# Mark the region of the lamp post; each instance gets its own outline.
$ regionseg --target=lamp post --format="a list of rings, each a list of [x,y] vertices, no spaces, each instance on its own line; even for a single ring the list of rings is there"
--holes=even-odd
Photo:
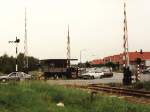
[[[85,51],[86,51],[86,49],[82,49],[81,51],[80,49],[80,65],[82,62],[82,52]]]
[[[18,54],[18,43],[20,43],[20,39],[18,39],[17,36],[15,41],[9,41],[9,43],[15,43],[16,45],[16,73],[18,70],[18,62],[17,58]]]

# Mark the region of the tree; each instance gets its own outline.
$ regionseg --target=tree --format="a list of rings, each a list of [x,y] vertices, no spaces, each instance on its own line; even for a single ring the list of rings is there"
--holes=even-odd
[[[0,57],[0,71],[4,73],[8,73],[12,72],[15,68],[15,60],[13,56],[10,57],[6,54],[4,54],[4,55]]]
[[[113,70],[117,68],[118,66],[118,65],[112,62],[109,62],[104,65],[107,67],[111,67]]]
[[[15,71],[16,58],[15,58],[12,56],[9,57],[7,54],[4,54],[4,55],[0,57],[0,72],[5,73],[7,74]],[[28,70],[31,71],[37,70],[39,66],[37,65],[39,65],[39,61],[38,59],[31,56],[29,57],[28,58],[29,62],[29,66]],[[23,53],[20,53],[17,58],[18,67],[18,71],[23,71],[25,70],[24,61],[25,58]]]
[[[91,68],[91,64],[87,61],[86,60],[85,66],[89,68],[90,66]]]
[[[28,57],[29,65],[29,71],[33,71],[38,69],[39,67],[39,60],[31,56],[32,57]]]
[[[136,63],[140,65],[142,61],[141,58],[137,58],[136,61]]]

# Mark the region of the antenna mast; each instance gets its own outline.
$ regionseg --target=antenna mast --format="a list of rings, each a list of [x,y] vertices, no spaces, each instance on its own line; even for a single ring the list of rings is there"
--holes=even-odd
[[[67,42],[67,66],[69,69],[70,65],[70,56],[71,58],[70,53],[70,37],[69,30],[69,26],[68,24],[68,29]]]
[[[24,46],[24,63],[25,71],[28,72],[28,49],[27,36],[27,12],[26,11],[27,9],[25,7],[25,33],[24,37],[25,35]]]

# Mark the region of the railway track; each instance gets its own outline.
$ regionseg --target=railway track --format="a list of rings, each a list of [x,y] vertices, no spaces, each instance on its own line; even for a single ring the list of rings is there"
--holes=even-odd
[[[97,92],[101,91],[109,93],[114,93],[120,95],[132,96],[137,97],[149,98],[150,100],[150,92],[146,91],[141,91],[128,89],[116,87],[112,87],[106,86],[95,84],[90,84],[92,85],[88,85],[87,88],[88,89],[89,89],[93,91]]]
[[[107,86],[96,84],[91,84],[87,86],[75,85],[65,85],[68,87],[80,88],[85,89],[91,90],[93,92],[103,92],[116,94],[121,96],[125,95],[126,96],[131,96],[145,98],[150,99],[150,92],[146,91],[141,91],[129,89],[121,88],[117,87],[113,87]]]

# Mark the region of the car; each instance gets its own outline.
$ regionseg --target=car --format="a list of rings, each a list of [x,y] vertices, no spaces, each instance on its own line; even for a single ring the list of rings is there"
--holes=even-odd
[[[102,78],[106,78],[113,77],[113,72],[111,70],[107,69],[106,69],[101,72],[105,73],[100,77]]]
[[[81,74],[82,75],[78,78],[89,79],[100,79],[98,78],[102,79],[100,78],[106,78],[113,77],[113,73],[111,69],[106,67],[101,67],[103,68],[95,68],[87,69],[89,70],[85,73]]]
[[[142,73],[145,74],[150,73],[150,68],[149,68],[142,70]]]
[[[105,74],[103,72],[91,71],[88,72],[83,74],[80,76],[84,79],[96,79],[103,78],[101,77]]]
[[[0,76],[0,81],[3,82],[9,81],[12,80],[16,81],[23,80],[27,80],[31,79],[31,75],[27,74],[23,72],[13,72],[7,75]]]

